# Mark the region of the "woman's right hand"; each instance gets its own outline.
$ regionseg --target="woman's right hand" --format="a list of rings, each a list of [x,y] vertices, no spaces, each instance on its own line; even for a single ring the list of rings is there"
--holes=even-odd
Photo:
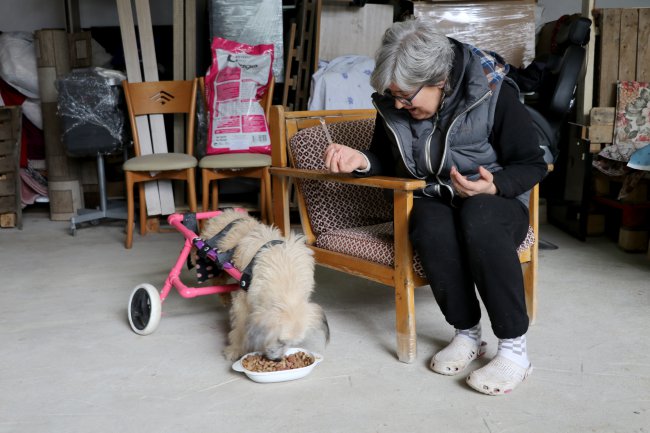
[[[335,143],[331,143],[326,149],[324,155],[324,162],[327,169],[334,173],[350,173],[355,170],[365,170],[367,167],[367,160],[360,152],[347,146]]]

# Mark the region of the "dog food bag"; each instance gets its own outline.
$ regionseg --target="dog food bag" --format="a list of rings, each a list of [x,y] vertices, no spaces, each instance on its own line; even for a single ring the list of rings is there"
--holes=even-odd
[[[209,135],[206,154],[243,153],[271,153],[270,137],[266,118],[260,101],[268,90],[272,71],[274,44],[247,45],[215,36],[212,43],[212,64],[206,76],[206,93],[209,115]]]

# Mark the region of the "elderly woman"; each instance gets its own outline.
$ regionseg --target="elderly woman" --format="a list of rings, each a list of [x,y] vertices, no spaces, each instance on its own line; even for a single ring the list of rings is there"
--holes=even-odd
[[[449,344],[433,356],[430,366],[434,372],[445,375],[460,374],[485,351],[481,336],[481,311],[476,290],[482,300],[498,343],[497,354],[488,364],[468,374],[467,381],[471,387],[485,394],[496,395],[510,392],[532,372],[527,353],[526,334],[529,323],[526,308],[522,273],[516,249],[524,241],[528,228],[528,197],[530,189],[545,177],[547,168],[527,111],[519,100],[518,87],[506,76],[507,67],[495,52],[490,54],[437,33],[433,22],[423,18],[396,23],[386,31],[376,57],[376,67],[371,77],[374,104],[378,112],[374,134],[369,151],[361,152],[335,142],[327,148],[324,157],[326,165],[331,172],[355,173],[360,176],[387,175],[425,179],[427,185],[417,196],[413,206],[410,237],[419,256],[436,300],[447,322],[455,328],[455,335]]]

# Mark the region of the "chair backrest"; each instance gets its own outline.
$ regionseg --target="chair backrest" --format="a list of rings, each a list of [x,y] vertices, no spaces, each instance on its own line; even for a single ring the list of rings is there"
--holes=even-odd
[[[162,81],[142,82],[135,82],[122,81],[132,130],[135,152],[137,156],[141,155],[140,137],[137,126],[136,118],[140,116],[163,114],[187,114],[187,120],[185,153],[193,156],[194,148],[194,131],[196,107],[196,99],[197,79],[191,80]]]
[[[334,230],[375,225],[393,220],[392,196],[388,200],[381,189],[304,179],[297,182],[297,187],[300,191],[314,236]],[[325,170],[323,155],[328,144],[326,136],[321,125],[301,129],[290,139],[289,148],[290,165],[294,168],[312,170]],[[328,128],[332,139],[336,143],[345,144],[358,150],[363,150],[369,147],[376,121],[371,118],[331,124]]]

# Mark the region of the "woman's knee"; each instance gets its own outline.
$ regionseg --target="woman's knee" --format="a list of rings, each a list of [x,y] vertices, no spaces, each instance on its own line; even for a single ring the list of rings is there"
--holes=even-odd
[[[466,241],[473,245],[483,242],[488,244],[502,240],[518,237],[520,230],[527,230],[528,219],[520,204],[516,200],[490,195],[478,195],[465,200],[460,210],[459,220],[461,230]]]
[[[454,232],[452,210],[441,208],[438,203],[434,203],[426,202],[427,199],[420,199],[424,201],[416,203],[412,210],[409,223],[409,233],[411,241],[414,245],[425,243],[448,236],[449,232]]]
[[[464,234],[481,233],[485,230],[489,230],[495,223],[495,209],[494,207],[498,205],[494,199],[494,196],[486,195],[482,194],[465,199],[465,200],[460,208],[459,217],[461,228]]]

